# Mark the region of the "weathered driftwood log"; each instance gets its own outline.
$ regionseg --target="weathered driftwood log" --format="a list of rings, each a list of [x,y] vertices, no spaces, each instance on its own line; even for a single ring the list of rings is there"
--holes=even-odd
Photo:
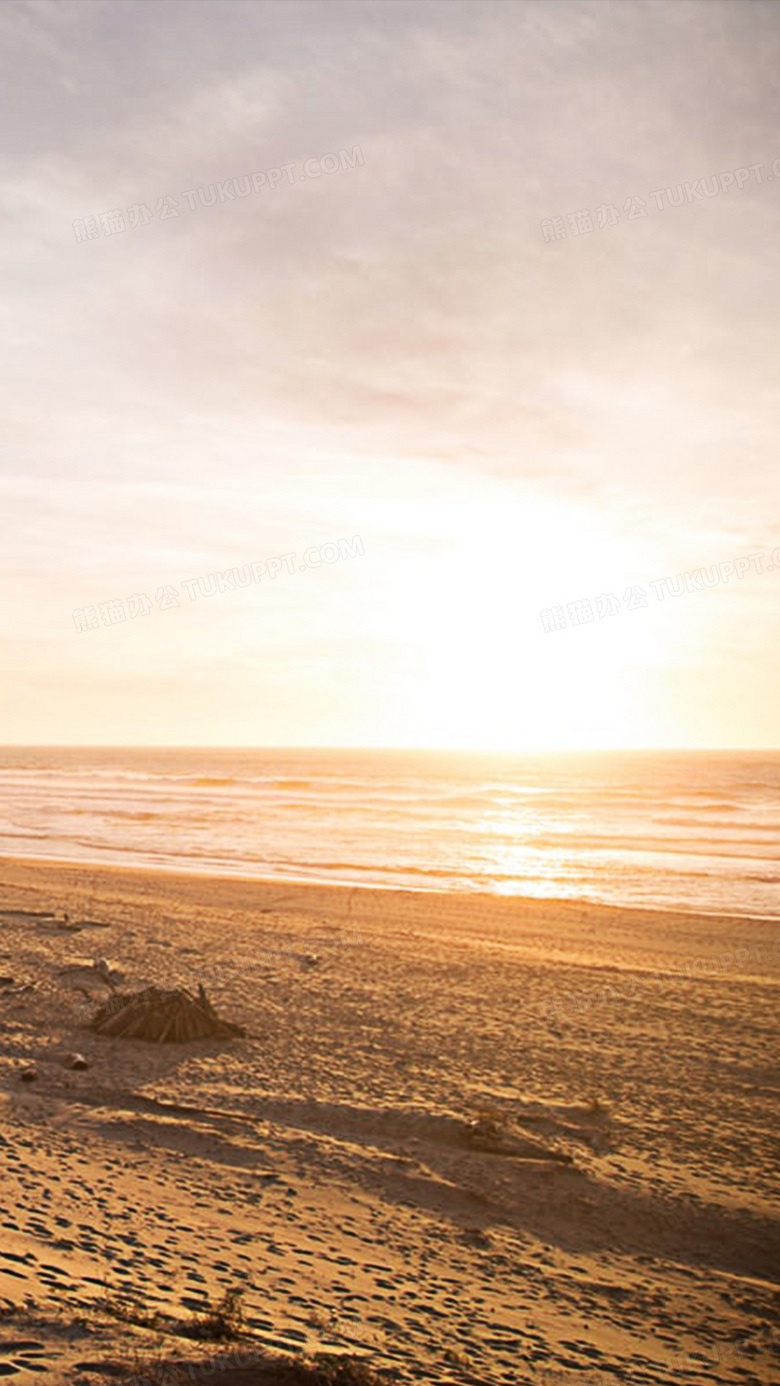
[[[218,1017],[200,984],[197,997],[185,989],[167,990],[153,987],[131,994],[117,992],[95,1013],[89,1028],[101,1034],[160,1043],[181,1042],[204,1038],[226,1039],[246,1034],[242,1027]]]

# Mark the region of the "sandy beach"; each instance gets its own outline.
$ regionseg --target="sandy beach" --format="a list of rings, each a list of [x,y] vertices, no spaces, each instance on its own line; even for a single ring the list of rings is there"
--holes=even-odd
[[[776,1002],[780,977],[780,925],[776,921],[648,913],[561,902],[292,885],[4,859],[0,860],[0,1167],[2,1174],[0,1373],[16,1381],[97,1382],[165,1356],[195,1362],[215,1350],[164,1330],[235,1289],[243,1290],[244,1329],[233,1350],[355,1354],[404,1381],[467,1383],[771,1383],[780,1369]],[[246,1027],[245,1039],[160,1045],[97,1036],[85,1025],[109,991],[92,964],[105,958],[120,989],[204,985],[218,1012]],[[131,1321],[157,1311],[156,1327]],[[77,1051],[89,1067],[69,1067]]]
[[[780,527],[777,456],[780,262],[779,0],[8,0],[0,6],[0,346],[4,392],[0,496],[0,1386],[76,1386],[780,1386]]]

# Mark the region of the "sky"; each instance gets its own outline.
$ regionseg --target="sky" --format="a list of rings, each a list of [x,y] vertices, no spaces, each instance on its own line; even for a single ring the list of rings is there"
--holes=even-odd
[[[520,750],[614,747],[780,747],[780,512],[778,490],[780,195],[780,7],[776,3],[435,0],[237,0],[6,0],[0,8],[0,310],[3,396],[0,459],[0,741],[8,743],[418,746]]]

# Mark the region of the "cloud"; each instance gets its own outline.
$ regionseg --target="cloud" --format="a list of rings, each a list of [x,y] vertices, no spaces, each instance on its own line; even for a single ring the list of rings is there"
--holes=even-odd
[[[64,583],[78,600],[97,580],[201,569],[371,525],[400,569],[423,516],[431,553],[450,540],[427,501],[431,492],[503,495],[509,508],[540,497],[608,515],[615,534],[666,553],[763,537],[775,510],[778,343],[772,289],[778,274],[778,178],[660,210],[653,192],[779,156],[773,110],[779,36],[775,5],[718,3],[384,3],[125,3],[16,1],[0,8],[0,74],[5,112],[0,148],[0,198],[7,228],[0,256],[7,404],[0,484],[5,501],[0,582],[29,584],[50,613]],[[275,189],[190,208],[183,192],[292,164]],[[150,224],[79,242],[74,221],[147,203]],[[303,177],[304,160],[359,148],[361,161],[321,177]],[[618,224],[576,235],[568,215],[614,204]],[[560,216],[567,235],[548,244],[541,222]],[[160,220],[161,198],[175,198],[178,216]],[[639,197],[647,215],[629,219],[627,205]]]

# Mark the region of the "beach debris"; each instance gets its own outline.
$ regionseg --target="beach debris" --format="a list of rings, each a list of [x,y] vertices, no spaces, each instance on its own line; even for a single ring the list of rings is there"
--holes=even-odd
[[[120,970],[116,968],[112,969],[105,958],[99,958],[94,965],[94,970],[112,990],[116,990],[116,984],[122,981],[124,977]]]
[[[105,985],[114,992],[118,984],[124,980],[124,975],[121,970],[104,958],[94,959],[87,957],[79,957],[66,962],[59,970],[59,975],[71,979],[75,989],[85,989],[79,983],[96,983]]]
[[[4,999],[14,996],[19,996],[24,995],[37,989],[37,984],[33,982],[20,983],[10,976],[4,976],[0,981],[0,996]]]
[[[31,1083],[37,1081],[38,1075],[36,1068],[34,1066],[30,1066],[20,1071],[19,1080],[26,1083]]]
[[[463,1135],[470,1149],[484,1153],[500,1155],[523,1159],[546,1160],[563,1164],[572,1164],[572,1158],[568,1153],[548,1144],[535,1136],[525,1135],[519,1138],[507,1129],[498,1121],[484,1115],[465,1121],[463,1129]]]
[[[0,917],[7,917],[15,919],[52,919],[55,917],[52,911],[34,911],[19,909],[4,909],[0,911]]]
[[[80,924],[70,921],[69,913],[65,911],[62,919],[56,919],[53,924],[59,931],[72,932],[79,932],[81,927]]]
[[[47,933],[53,930],[59,930],[60,922],[52,912],[44,912],[20,910],[0,910],[0,923],[7,924],[14,926],[33,928]]]
[[[207,997],[203,985],[199,984],[197,996],[183,988],[167,990],[152,986],[135,993],[116,992],[97,1012],[90,1023],[90,1028],[98,1033],[115,1037],[144,1040],[159,1043],[175,1042],[180,1043],[203,1038],[225,1039],[245,1036],[243,1027],[219,1018]]]
[[[301,966],[306,970],[310,969],[319,965],[320,961],[319,955],[310,952],[301,956]]]

